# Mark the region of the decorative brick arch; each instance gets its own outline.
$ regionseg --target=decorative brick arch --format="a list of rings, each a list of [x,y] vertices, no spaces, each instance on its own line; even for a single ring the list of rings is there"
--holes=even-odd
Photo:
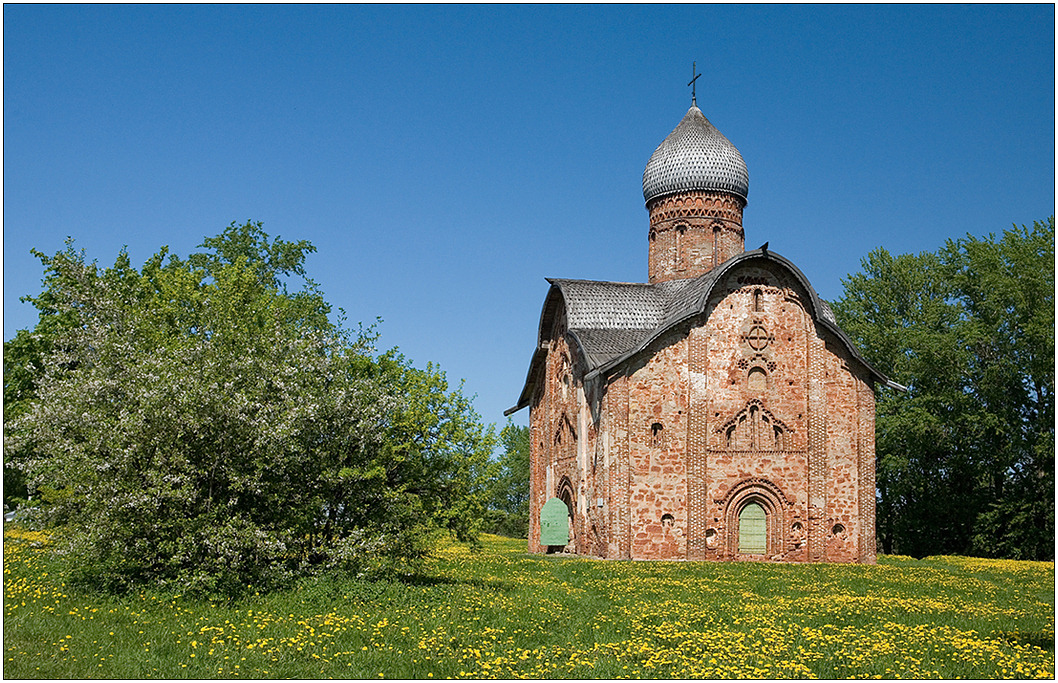
[[[721,502],[722,506],[725,532],[721,544],[720,552],[722,559],[738,559],[745,556],[739,554],[739,520],[742,510],[751,503],[756,503],[764,509],[767,521],[765,557],[770,557],[783,552],[786,522],[786,512],[791,508],[791,504],[780,488],[769,480],[761,478],[750,478],[741,481],[733,487]]]
[[[715,432],[721,436],[721,447],[727,450],[742,450],[769,451],[784,450],[792,430],[786,423],[777,417],[758,399],[750,399],[742,409],[716,428]],[[747,426],[747,420],[757,420],[760,424],[755,427],[751,424],[746,428],[756,428],[759,432],[751,438],[742,434],[743,440],[749,440],[749,445],[735,443],[733,436],[738,427]]]

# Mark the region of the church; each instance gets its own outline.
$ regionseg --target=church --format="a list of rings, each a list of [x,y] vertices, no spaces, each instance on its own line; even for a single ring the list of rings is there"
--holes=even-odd
[[[766,246],[746,252],[743,219],[749,188],[747,167],[738,149],[707,120],[692,98],[692,107],[647,161],[641,186],[648,215],[648,282],[642,283],[550,279],[526,382],[510,414],[528,406],[531,444],[529,551],[566,552],[611,559],[837,562],[875,563],[875,385],[900,388],[864,361],[802,272],[794,264]]]

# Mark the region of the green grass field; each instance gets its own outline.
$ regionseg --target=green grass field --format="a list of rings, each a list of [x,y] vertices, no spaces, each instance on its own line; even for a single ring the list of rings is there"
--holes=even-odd
[[[881,557],[877,566],[648,562],[618,562],[525,554],[523,542],[487,536],[479,552],[453,543],[429,562],[429,574],[414,583],[314,581],[296,589],[226,604],[148,592],[119,598],[82,593],[66,585],[51,562],[47,535],[10,529],[4,533],[4,678],[322,678],[847,678],[1054,678],[1054,564],[947,557],[925,558]]]

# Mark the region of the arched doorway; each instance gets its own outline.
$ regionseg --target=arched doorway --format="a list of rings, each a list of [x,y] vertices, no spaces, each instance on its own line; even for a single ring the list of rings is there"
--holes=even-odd
[[[556,492],[556,497],[562,500],[566,505],[569,513],[569,517],[573,520],[575,507],[575,499],[574,490],[571,481],[568,476],[563,476],[560,480]]]
[[[548,553],[558,552],[569,543],[569,520],[565,503],[558,498],[553,497],[549,499],[541,509],[540,518],[539,543],[547,548]]]
[[[727,559],[773,557],[783,553],[785,545],[784,533],[791,504],[778,486],[772,482],[762,478],[749,478],[733,486],[723,502],[724,529],[718,551],[720,558]]]

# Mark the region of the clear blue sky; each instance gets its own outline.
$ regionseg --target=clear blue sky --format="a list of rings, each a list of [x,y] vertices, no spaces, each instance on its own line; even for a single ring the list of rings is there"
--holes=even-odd
[[[841,296],[841,281],[878,245],[896,253],[936,250],[948,238],[997,232],[1054,214],[1055,9],[1053,5],[946,6],[122,6],[4,5],[4,339],[36,323],[35,310],[17,299],[40,289],[41,265],[28,251],[58,252],[67,236],[106,266],[124,245],[138,265],[164,244],[182,256],[233,221],[260,220],[270,235],[309,240],[320,250],[306,264],[332,304],[344,308],[353,322],[382,316],[382,346],[399,346],[417,364],[436,361],[472,395],[484,420],[503,424],[502,411],[516,402],[530,360],[548,276],[625,281],[645,281],[648,221],[641,194],[642,169],[655,147],[678,123],[690,104],[691,61],[699,65],[698,104],[708,118],[740,149],[750,170],[750,192],[744,223],[748,248],[769,241],[772,250],[793,260],[827,300]]]

